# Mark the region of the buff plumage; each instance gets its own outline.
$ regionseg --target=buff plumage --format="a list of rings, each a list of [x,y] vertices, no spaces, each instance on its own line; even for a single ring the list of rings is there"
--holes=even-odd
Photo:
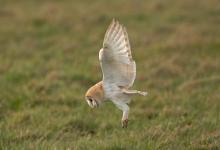
[[[99,60],[101,65],[103,76],[103,80],[99,82],[90,88],[86,93],[85,98],[90,107],[94,108],[100,106],[104,101],[109,100],[113,102],[117,107],[123,111],[122,120],[122,126],[127,128],[128,121],[129,107],[128,105],[132,96],[137,94],[145,96],[148,93],[135,90],[128,89],[133,85],[136,75],[136,64],[132,57],[130,45],[127,32],[124,26],[117,21],[113,20],[106,32],[104,39],[103,46],[99,52]]]

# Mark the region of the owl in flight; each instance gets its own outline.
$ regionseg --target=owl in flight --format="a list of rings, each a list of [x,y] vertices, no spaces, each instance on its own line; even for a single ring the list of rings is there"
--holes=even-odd
[[[130,45],[127,32],[125,27],[118,22],[113,19],[113,20],[106,32],[104,37],[103,46],[99,52],[99,59],[103,75],[103,79],[99,82],[90,88],[88,90],[85,95],[85,99],[90,107],[95,108],[99,106],[104,102],[109,100],[113,102],[119,109],[123,111],[122,119],[121,124],[122,122],[122,127],[127,127],[128,123],[129,107],[128,105],[131,99],[131,97],[137,94],[144,96],[146,96],[148,92],[137,91],[139,90],[134,90],[128,89],[133,85],[136,75],[136,63],[132,58]]]

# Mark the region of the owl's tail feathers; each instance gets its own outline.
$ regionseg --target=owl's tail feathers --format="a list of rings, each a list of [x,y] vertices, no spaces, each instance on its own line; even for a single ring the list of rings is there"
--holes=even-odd
[[[143,91],[137,91],[137,93],[143,96],[147,96],[148,93]]]
[[[137,94],[139,94],[143,96],[145,96],[149,93],[146,92],[135,90],[122,89],[123,93],[130,95]]]

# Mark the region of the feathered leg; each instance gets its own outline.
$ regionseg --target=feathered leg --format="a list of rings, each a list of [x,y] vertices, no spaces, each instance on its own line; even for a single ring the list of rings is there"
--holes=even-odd
[[[121,101],[115,101],[117,100],[113,101],[113,102],[117,107],[123,111],[122,119],[121,124],[122,122],[122,127],[125,128],[127,127],[128,123],[129,108],[129,106],[125,103]]]

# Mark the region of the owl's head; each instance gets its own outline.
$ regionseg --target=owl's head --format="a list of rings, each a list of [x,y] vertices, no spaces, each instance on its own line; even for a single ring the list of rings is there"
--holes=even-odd
[[[100,82],[90,88],[89,89],[86,93],[85,96],[85,98],[87,102],[90,107],[95,108],[101,105],[101,104],[104,100],[104,92],[102,86],[102,82]]]

